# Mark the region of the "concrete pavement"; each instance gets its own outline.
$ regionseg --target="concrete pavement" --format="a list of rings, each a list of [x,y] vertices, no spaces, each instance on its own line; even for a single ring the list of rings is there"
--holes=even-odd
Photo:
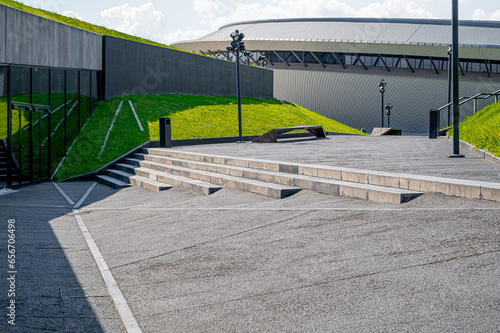
[[[0,258],[7,258],[7,220],[16,219],[16,315],[16,326],[9,326],[6,315],[0,323],[1,332],[121,332],[126,330],[76,217],[83,221],[142,332],[310,332],[497,332],[500,312],[500,203],[450,197],[438,194],[426,194],[402,205],[383,204],[304,191],[280,200],[226,188],[208,196],[177,188],[161,192],[151,192],[134,187],[116,191],[98,183],[59,183],[67,199],[50,183],[24,188],[15,193],[0,196],[0,214],[4,231],[0,233]],[[439,167],[429,175],[470,177],[474,180],[498,181],[499,166],[471,155],[464,159],[451,161],[440,156],[446,141],[401,138],[388,147],[393,138],[378,142],[367,139],[350,145],[360,147],[358,151],[343,149],[343,136],[325,140],[283,142],[266,145],[240,144],[182,147],[194,151],[207,150],[217,154],[295,161],[370,168],[388,167],[391,171],[416,173],[430,162]],[[419,151],[433,145],[436,155],[425,154],[426,158],[392,157],[396,149],[416,157],[401,142]],[[1,307],[6,310],[8,303],[7,262],[2,262]],[[361,147],[373,151],[370,157],[364,156]],[[81,207],[73,208],[84,197]]]

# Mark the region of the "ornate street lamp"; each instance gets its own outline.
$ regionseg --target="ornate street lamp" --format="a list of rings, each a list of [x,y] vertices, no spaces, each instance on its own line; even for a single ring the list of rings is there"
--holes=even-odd
[[[392,106],[391,104],[387,104],[385,107],[387,116],[388,118],[388,127],[390,127],[390,118]]]
[[[227,50],[232,52],[236,51],[236,61],[237,83],[237,88],[238,110],[239,134],[239,141],[242,142],[242,125],[241,104],[241,100],[240,77],[240,72],[239,68],[240,56],[240,51],[245,52],[245,47],[243,42],[244,34],[239,32],[239,30],[235,30],[235,32],[231,33],[230,36],[232,39],[231,46],[226,48]]]
[[[382,122],[381,126],[383,129],[384,125],[384,99],[385,87],[387,83],[382,79],[379,84],[379,88],[381,95],[382,102],[381,105],[381,120]]]

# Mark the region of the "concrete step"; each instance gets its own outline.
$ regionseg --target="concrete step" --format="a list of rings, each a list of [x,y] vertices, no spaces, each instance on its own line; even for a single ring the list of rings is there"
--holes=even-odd
[[[8,177],[8,175],[6,174],[0,174],[0,181],[7,181]],[[17,174],[13,174],[12,177],[13,180],[17,180],[18,176]]]
[[[139,176],[165,184],[170,184],[177,187],[193,190],[193,191],[207,195],[213,194],[222,188],[222,186],[215,185],[210,183],[185,177],[181,175],[175,175],[163,172],[162,171],[130,164],[131,163],[123,164],[116,164],[117,169],[125,172],[134,173]],[[128,161],[132,163],[136,161]]]
[[[172,188],[174,186],[169,184],[144,177],[136,175],[131,177],[130,178],[130,182],[132,185],[140,187],[146,189],[150,191],[157,192],[167,190]]]
[[[261,160],[246,158],[239,158],[179,151],[170,149],[150,148],[142,151],[151,155],[169,157],[194,161],[236,166],[268,171],[283,172],[298,175],[310,176],[357,183],[428,193],[440,193],[451,196],[487,200],[500,202],[500,183],[487,182],[418,175],[365,170],[321,165]]]
[[[163,183],[127,172],[120,170],[114,169],[110,169],[106,171],[108,175],[129,184],[143,188],[152,191],[157,192],[169,189],[173,187],[173,186],[169,184]]]
[[[102,184],[118,189],[129,187],[132,185],[130,184],[125,182],[107,175],[98,175],[97,177],[97,181]]]
[[[177,187],[192,190],[196,192],[208,195],[212,194],[216,192],[222,188],[222,186],[211,184],[203,181],[192,179],[178,175],[167,173],[156,170],[143,167],[136,168],[136,173],[141,176],[147,178],[159,181],[159,182],[170,183]]]
[[[384,203],[400,204],[409,201],[423,193],[412,191],[404,189],[395,189],[379,186],[355,183],[317,177],[289,174],[281,172],[270,171],[238,167],[234,166],[192,161],[152,155],[141,154],[137,154],[137,160],[141,160],[168,165],[172,165],[185,168],[219,173],[231,176],[278,184],[316,191],[322,193],[352,197]]]
[[[136,159],[135,163],[139,163],[143,167],[144,167],[166,173],[203,181],[209,183],[259,194],[274,198],[283,199],[300,191],[300,188],[288,185],[277,184],[250,179],[219,173],[193,169],[149,161]]]

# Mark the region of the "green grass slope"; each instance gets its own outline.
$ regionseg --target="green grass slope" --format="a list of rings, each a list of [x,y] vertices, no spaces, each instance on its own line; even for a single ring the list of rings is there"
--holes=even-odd
[[[235,97],[200,96],[186,95],[130,95],[101,102],[65,159],[55,178],[63,179],[93,171],[147,141],[159,139],[158,117],[170,117],[172,126],[172,139],[238,136],[238,120],[237,101]],[[360,134],[360,131],[293,104],[272,99],[242,98],[242,119],[243,135],[259,135],[278,127],[305,125],[322,125],[326,131]],[[131,101],[144,130],[141,130],[128,101]],[[103,150],[106,137],[115,116],[116,119]],[[122,104],[117,116],[116,115],[120,102]]]
[[[460,125],[460,139],[469,143],[479,149],[483,149],[488,151],[494,155],[500,157],[500,102],[492,104],[479,111],[475,114],[466,118]],[[453,131],[449,131],[450,136]]]
[[[0,0],[0,3],[29,13],[71,26],[102,35],[110,36],[125,39],[143,43],[179,50],[176,48],[172,47],[153,41],[130,35],[121,32],[85,22],[77,19],[68,17],[52,12],[32,7],[16,1],[8,0]]]

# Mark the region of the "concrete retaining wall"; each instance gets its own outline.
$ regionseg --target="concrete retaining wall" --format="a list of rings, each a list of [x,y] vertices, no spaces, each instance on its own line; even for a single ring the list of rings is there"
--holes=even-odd
[[[104,35],[105,70],[104,75],[105,99],[127,94],[164,94],[171,93],[213,95],[236,95],[236,67],[234,63],[202,56],[111,37]],[[273,98],[273,71],[241,64],[241,91],[243,96]]]

